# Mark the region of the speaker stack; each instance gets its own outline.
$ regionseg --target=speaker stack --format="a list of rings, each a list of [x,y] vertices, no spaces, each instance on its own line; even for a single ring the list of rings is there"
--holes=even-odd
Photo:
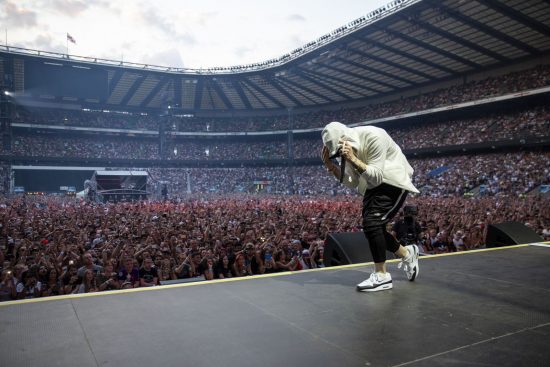
[[[492,224],[488,226],[485,243],[487,248],[499,247],[520,244],[525,244],[545,241],[541,237],[531,229],[519,222],[509,221],[511,222],[504,222],[496,224]]]
[[[332,233],[328,235],[325,247],[324,256],[324,263],[326,267],[360,263],[371,262],[373,261],[368,242],[363,232],[352,232],[348,233]],[[488,226],[485,244],[488,248],[540,242],[544,240],[531,229],[519,222],[502,222],[504,223],[492,224]],[[393,253],[387,252],[387,259],[392,259],[396,257]]]
[[[334,266],[358,263],[372,262],[373,261],[368,242],[363,232],[351,232],[347,233],[333,233],[328,235],[324,252],[324,262],[325,266]],[[396,257],[393,253],[387,252],[387,258],[392,259]]]

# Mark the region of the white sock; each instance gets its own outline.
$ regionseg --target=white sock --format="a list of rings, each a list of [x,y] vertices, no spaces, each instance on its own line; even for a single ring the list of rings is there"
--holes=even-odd
[[[408,262],[410,262],[412,259],[413,255],[412,251],[408,248],[407,249],[408,255],[403,258],[403,261]]]

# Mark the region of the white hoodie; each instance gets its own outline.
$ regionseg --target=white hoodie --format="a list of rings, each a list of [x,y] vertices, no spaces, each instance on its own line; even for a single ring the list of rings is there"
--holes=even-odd
[[[384,183],[415,193],[419,192],[414,186],[411,181],[413,170],[399,147],[388,134],[385,130],[372,126],[363,126],[350,128],[339,122],[331,122],[322,130],[322,139],[324,144],[329,150],[330,157],[335,154],[341,146],[337,142],[342,139],[348,142],[355,149],[356,157],[367,165],[366,171],[360,175],[350,163],[346,161],[345,174],[343,183],[350,188],[356,188],[363,196],[367,189],[372,189]]]

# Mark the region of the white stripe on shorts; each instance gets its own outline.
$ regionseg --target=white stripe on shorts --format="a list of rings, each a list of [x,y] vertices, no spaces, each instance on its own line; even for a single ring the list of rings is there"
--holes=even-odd
[[[385,220],[387,217],[399,204],[401,200],[403,195],[405,194],[406,190],[402,189],[401,193],[396,201],[394,205],[381,219],[381,220]]]

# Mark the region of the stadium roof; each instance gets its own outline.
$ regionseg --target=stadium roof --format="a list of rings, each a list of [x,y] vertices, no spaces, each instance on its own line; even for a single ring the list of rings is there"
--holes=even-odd
[[[190,113],[201,111],[232,112],[249,110],[260,111],[276,109],[300,108],[349,102],[383,96],[463,75],[544,55],[550,53],[550,1],[538,0],[479,0],[473,1],[451,0],[397,0],[387,6],[360,18],[280,58],[252,65],[202,70],[180,69],[115,62],[10,48],[9,53],[27,62],[26,74],[13,64],[16,91],[18,78],[30,79],[29,66],[38,67],[36,63],[28,63],[30,59],[39,59],[41,64],[78,67],[104,71],[106,87],[96,87],[107,92],[95,98],[85,95],[60,95],[59,89],[52,88],[52,92],[31,97],[44,98],[122,110],[157,108],[170,104]],[[6,63],[7,52],[0,52],[0,59]],[[18,85],[27,85],[28,79]],[[89,85],[95,83],[87,79]]]

